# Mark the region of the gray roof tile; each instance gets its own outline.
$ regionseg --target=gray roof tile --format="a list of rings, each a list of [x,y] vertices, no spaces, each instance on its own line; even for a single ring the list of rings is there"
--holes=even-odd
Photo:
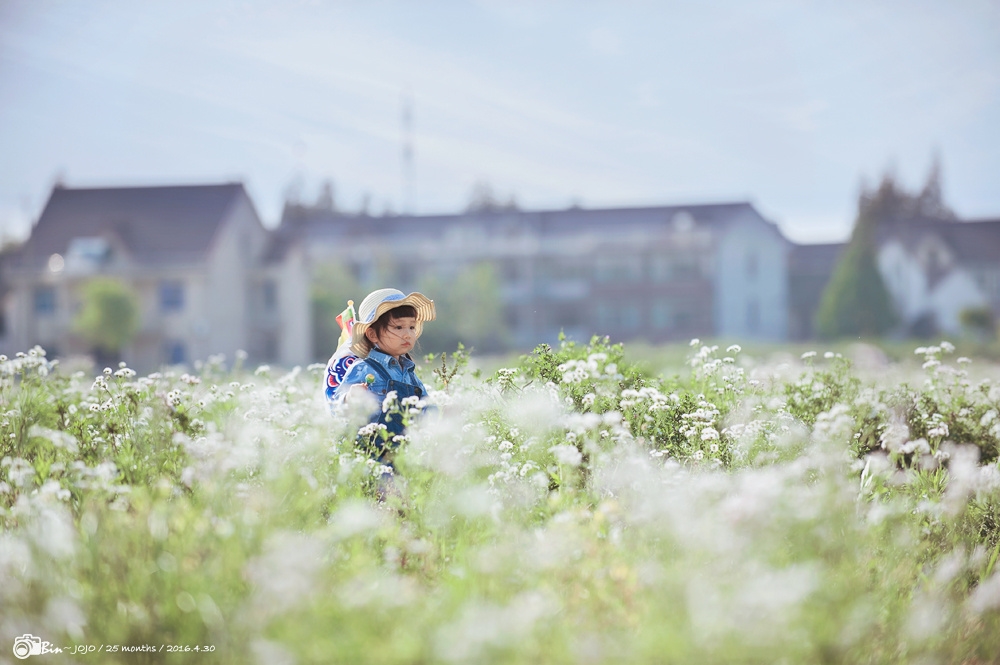
[[[54,188],[46,205],[28,240],[19,253],[19,263],[24,267],[41,265],[54,253],[65,254],[70,244],[75,238],[100,236],[117,239],[133,259],[143,264],[157,264],[198,260],[210,248],[217,231],[234,202],[246,194],[241,182],[212,185],[100,188]]]

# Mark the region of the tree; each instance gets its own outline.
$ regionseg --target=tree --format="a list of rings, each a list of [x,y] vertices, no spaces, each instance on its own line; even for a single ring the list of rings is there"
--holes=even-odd
[[[420,281],[420,291],[434,300],[437,317],[435,322],[425,325],[423,334],[420,340],[421,349],[428,351],[452,351],[460,342],[481,352],[493,352],[505,348],[508,342],[508,332],[504,320],[504,310],[500,295],[500,283],[494,267],[491,263],[480,263],[463,268],[453,279],[428,277]]]
[[[828,338],[855,336],[878,336],[886,333],[895,325],[896,319],[891,300],[876,264],[876,231],[878,207],[869,203],[863,193],[859,205],[859,211],[848,247],[844,251],[822,296],[816,317],[816,328],[821,337]]]
[[[922,190],[917,196],[916,208],[919,215],[926,218],[955,221],[958,217],[943,201],[941,181],[941,161],[939,153],[935,153],[927,180]]]
[[[918,193],[910,193],[897,183],[891,171],[884,175],[878,187],[871,191],[863,186],[859,201],[859,211],[863,208],[866,214],[873,218],[876,224],[887,222],[906,221],[925,219],[943,221],[954,221],[958,216],[944,203],[942,194],[940,157],[935,156],[923,188]]]
[[[499,199],[492,186],[486,181],[479,180],[475,183],[471,190],[467,207],[467,212],[491,212],[514,211],[518,210],[518,205],[515,197],[512,193],[507,201],[503,202]]]
[[[314,275],[311,287],[312,331],[312,358],[317,361],[325,361],[336,349],[341,331],[335,318],[346,308],[348,299],[354,299],[356,308],[365,294],[360,292],[360,287],[354,277],[346,267],[339,263],[331,263],[319,267]]]
[[[325,179],[321,185],[314,208],[318,210],[332,211],[336,210],[335,195],[335,188],[332,179]]]
[[[960,324],[975,337],[981,341],[985,341],[996,336],[996,321],[992,309],[988,306],[982,306],[978,307],[971,307],[963,309],[959,315]]]
[[[940,157],[935,155],[926,183],[919,193],[910,193],[898,184],[891,172],[886,172],[877,188],[873,190],[863,187],[858,201],[858,212],[851,238],[823,294],[816,316],[816,328],[820,336],[827,338],[850,336],[873,336],[885,334],[896,324],[897,320],[890,297],[877,267],[877,234],[880,225],[918,220],[954,221],[957,215],[944,203],[942,196]]]
[[[100,277],[92,279],[85,283],[82,289],[82,305],[72,324],[73,330],[83,338],[94,351],[99,362],[112,362],[120,357],[121,352],[132,340],[138,331],[140,324],[140,311],[137,297],[129,286],[113,278]]]

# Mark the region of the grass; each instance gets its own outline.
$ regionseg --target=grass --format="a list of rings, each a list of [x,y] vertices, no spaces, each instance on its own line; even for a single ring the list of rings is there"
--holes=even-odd
[[[0,362],[0,649],[27,632],[69,652],[94,646],[94,662],[347,663],[489,662],[988,663],[1000,652],[1000,470],[1000,392],[995,365],[983,357],[967,363],[948,344],[886,356],[875,370],[851,362],[852,347],[751,346],[622,347],[597,338],[586,344],[568,342],[518,358],[470,360],[461,349],[420,369],[436,411],[404,406],[412,425],[395,461],[397,495],[379,503],[372,492],[381,470],[357,452],[352,441],[367,412],[329,413],[321,392],[322,368],[248,371],[215,357],[192,373],[172,369],[140,378],[126,367],[98,374],[63,370],[39,349]]]

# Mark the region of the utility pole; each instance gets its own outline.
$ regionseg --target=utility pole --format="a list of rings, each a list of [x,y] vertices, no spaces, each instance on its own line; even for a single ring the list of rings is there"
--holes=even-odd
[[[415,214],[416,185],[415,180],[414,149],[413,142],[413,97],[408,87],[403,93],[401,100],[402,112],[401,118],[402,122],[402,141],[401,164],[402,192],[402,212],[410,214]]]

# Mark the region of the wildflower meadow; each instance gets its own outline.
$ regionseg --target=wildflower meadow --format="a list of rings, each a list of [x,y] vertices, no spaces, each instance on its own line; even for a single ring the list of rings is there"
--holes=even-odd
[[[630,362],[623,346],[598,339],[540,347],[494,372],[477,371],[464,350],[425,359],[417,370],[430,390],[423,403],[383,403],[409,417],[408,435],[395,460],[397,492],[377,501],[375,481],[384,472],[354,447],[366,408],[332,415],[322,396],[324,366],[280,370],[216,356],[192,368],[140,376],[126,366],[84,372],[62,367],[38,348],[0,362],[0,662],[17,662],[14,643],[28,634],[51,644],[44,662],[87,663],[993,663],[1000,662],[1000,372],[989,362],[957,357],[948,342],[918,349],[912,361],[868,368],[828,351],[780,362],[756,360],[740,350],[692,342],[686,366],[656,374]]]

